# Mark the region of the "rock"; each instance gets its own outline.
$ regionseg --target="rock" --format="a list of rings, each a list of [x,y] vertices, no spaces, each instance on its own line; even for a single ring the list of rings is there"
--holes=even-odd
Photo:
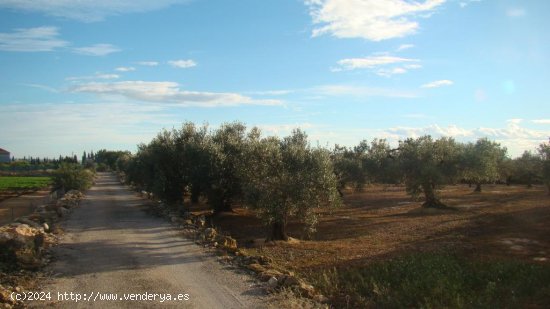
[[[23,269],[35,269],[41,266],[42,264],[41,256],[44,243],[44,234],[42,229],[34,228],[26,224],[20,224],[16,223],[0,228],[0,247],[7,252],[8,259],[14,259]]]
[[[42,224],[42,226],[45,232],[49,232],[47,233],[51,232],[50,227],[48,224],[48,222],[47,224],[46,222]]]
[[[220,235],[216,237],[216,239],[220,244],[223,248],[229,251],[233,252],[237,250],[237,240],[229,236],[224,236]]]
[[[273,261],[272,259],[266,256],[259,256],[258,258],[258,262],[263,265],[268,265],[272,263]]]
[[[30,226],[34,228],[41,228],[42,226],[40,224],[25,217],[21,217],[16,220],[17,222],[25,224]]]
[[[315,289],[313,286],[306,283],[302,281],[299,286],[298,289],[301,295],[306,297],[308,298],[312,298],[316,295],[315,290]]]
[[[285,275],[281,280],[281,284],[285,287],[293,287],[298,286],[302,283],[301,280],[294,276],[289,275]]]
[[[56,209],[57,213],[60,217],[64,217],[68,215],[70,211],[66,208],[64,207],[60,207]]]
[[[194,221],[195,225],[196,225],[200,227],[204,227],[205,223],[206,223],[206,219],[204,215],[200,215],[202,216],[195,217],[195,223]]]
[[[278,282],[277,278],[273,277],[271,277],[267,282],[267,283],[269,287],[274,289],[275,288],[278,286]]]
[[[248,265],[247,268],[255,272],[256,273],[261,273],[267,271],[267,269],[261,265],[259,264],[253,263]]]
[[[259,277],[260,281],[265,282],[269,280],[269,279],[273,277],[277,278],[284,279],[284,275],[278,271],[274,269],[269,269],[265,271],[258,274],[258,279]]]
[[[189,226],[194,225],[192,221],[193,220],[187,219],[186,218],[183,222],[183,224]]]
[[[171,216],[170,219],[172,223],[176,223],[180,222],[180,218],[179,218],[176,216]]]
[[[209,241],[214,240],[217,234],[216,230],[213,228],[207,228],[203,231],[202,235],[204,240]]]

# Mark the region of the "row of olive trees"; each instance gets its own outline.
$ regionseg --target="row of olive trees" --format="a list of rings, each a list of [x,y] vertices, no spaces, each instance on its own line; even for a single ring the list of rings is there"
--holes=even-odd
[[[540,144],[537,155],[527,151],[519,158],[511,159],[506,156],[507,149],[494,142],[482,137],[474,143],[459,143],[451,138],[442,138],[434,140],[429,136],[423,136],[415,139],[411,138],[400,141],[398,148],[392,149],[385,140],[376,139],[372,141],[370,145],[365,140],[352,149],[336,146],[332,153],[335,169],[339,180],[338,187],[340,192],[345,187],[360,188],[365,184],[370,182],[385,183],[405,183],[408,193],[414,196],[425,194],[425,207],[441,207],[445,206],[436,198],[436,191],[445,184],[456,183],[460,181],[477,185],[474,191],[481,192],[482,183],[506,182],[523,183],[530,187],[533,183],[542,181],[547,184],[550,192],[550,144]]]
[[[118,168],[124,171],[128,181],[171,204],[182,205],[185,195],[190,195],[192,201],[198,201],[200,196],[204,196],[215,213],[231,211],[233,204],[237,201],[255,210],[270,229],[268,240],[288,240],[286,229],[288,221],[294,217],[305,223],[308,231],[313,231],[317,220],[313,210],[318,207],[339,205],[339,197],[336,190],[336,177],[334,173],[329,151],[318,147],[311,147],[305,134],[299,130],[293,131],[291,135],[285,138],[268,137],[262,138],[259,129],[255,128],[248,131],[242,123],[230,123],[224,124],[214,131],[209,131],[206,126],[198,127],[191,123],[185,123],[181,129],[165,130],[159,134],[148,144],[141,144],[135,156],[122,155],[117,162]]]
[[[189,195],[194,203],[203,195],[215,213],[230,211],[235,201],[253,209],[271,229],[269,239],[287,239],[286,226],[289,219],[295,217],[304,222],[308,231],[313,231],[317,220],[314,210],[317,206],[338,206],[344,187],[359,189],[368,183],[404,183],[408,193],[414,196],[425,195],[424,207],[445,207],[436,194],[442,186],[460,181],[476,185],[475,191],[481,191],[481,184],[499,181],[512,181],[530,184],[543,178],[542,169],[550,170],[548,163],[550,152],[547,144],[540,145],[539,154],[525,153],[522,157],[512,160],[506,157],[506,148],[484,138],[472,143],[460,143],[451,138],[433,139],[429,136],[405,139],[393,150],[385,140],[376,139],[369,143],[363,140],[357,147],[349,148],[336,146],[332,151],[318,147],[311,147],[305,134],[297,129],[287,138],[262,137],[259,129],[255,128],[248,131],[242,123],[225,123],[213,132],[205,126],[196,127],[193,123],[186,123],[179,129],[161,132],[148,144],[141,144],[136,155],[120,154],[116,164],[118,169],[125,172],[128,181],[171,204],[182,205],[184,196]]]

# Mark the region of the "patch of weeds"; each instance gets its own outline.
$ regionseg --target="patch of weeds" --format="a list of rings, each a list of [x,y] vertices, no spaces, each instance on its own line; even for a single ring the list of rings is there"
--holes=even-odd
[[[515,308],[519,307],[550,308],[550,266],[517,261],[475,261],[445,253],[420,253],[400,257],[386,261],[374,263],[363,267],[351,267],[333,270],[311,275],[314,284],[322,293],[330,298],[336,308],[374,308],[378,307],[391,308]]]

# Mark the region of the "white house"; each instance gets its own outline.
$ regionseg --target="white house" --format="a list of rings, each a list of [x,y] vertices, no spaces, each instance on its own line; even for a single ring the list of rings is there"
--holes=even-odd
[[[11,162],[10,152],[7,151],[1,148],[0,149],[0,163],[7,163]]]

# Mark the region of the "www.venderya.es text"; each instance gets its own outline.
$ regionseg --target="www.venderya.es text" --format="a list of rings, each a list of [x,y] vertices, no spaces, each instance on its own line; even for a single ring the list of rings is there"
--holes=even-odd
[[[88,293],[62,292],[43,292],[14,292],[9,296],[15,301],[50,301],[54,300],[61,301],[84,302],[109,301],[147,301],[165,303],[163,302],[178,301],[187,301],[191,298],[189,294],[185,293],[178,293],[174,294],[168,293],[151,293],[147,292],[141,293],[105,293],[92,291]]]

